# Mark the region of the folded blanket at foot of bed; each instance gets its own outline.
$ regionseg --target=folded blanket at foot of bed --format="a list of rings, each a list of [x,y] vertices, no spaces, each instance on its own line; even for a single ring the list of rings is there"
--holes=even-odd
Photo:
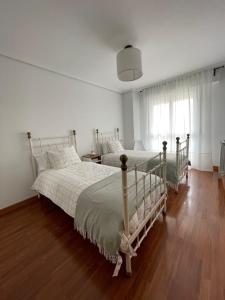
[[[123,203],[122,188],[121,173],[116,173],[92,185],[83,191],[78,198],[74,221],[74,225],[84,238],[90,239],[90,241],[98,246],[99,250],[107,259],[114,263],[116,263],[118,256],[121,243],[121,239],[123,234]],[[138,196],[136,200],[136,193],[135,188],[131,188],[128,193],[129,209],[129,218],[131,219],[137,210],[137,208],[141,206],[143,199],[143,186],[141,183],[138,188]],[[135,172],[132,171],[127,173],[129,186],[135,182]],[[150,191],[150,179],[146,184],[145,191]],[[138,178],[139,178],[145,173],[141,172],[137,172]],[[162,187],[159,177],[156,177],[161,189]],[[155,197],[149,198],[151,200],[155,203]],[[153,176],[152,181],[155,185],[155,176]]]

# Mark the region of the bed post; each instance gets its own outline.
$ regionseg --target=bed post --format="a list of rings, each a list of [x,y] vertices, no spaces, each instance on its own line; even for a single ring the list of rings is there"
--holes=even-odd
[[[186,179],[188,179],[188,172],[189,158],[189,148],[190,138],[190,134],[187,134],[187,141],[186,145],[187,149],[187,155],[186,153],[187,157],[187,166],[186,175]]]
[[[166,203],[167,199],[167,186],[166,169],[167,155],[166,151],[167,153],[167,142],[165,141],[163,141],[163,169],[163,178],[164,186],[164,190],[166,194],[166,196],[164,200],[163,216],[164,215],[166,215],[167,205]]]
[[[76,134],[76,130],[72,130],[73,134],[73,137],[75,149],[77,152],[77,147]]]
[[[100,150],[99,141],[99,130],[97,129],[95,130],[96,134],[96,149],[99,154],[101,154]]]
[[[187,134],[187,145],[186,143],[187,151],[187,157],[189,160],[189,146],[190,138],[190,134]]]
[[[34,158],[33,154],[32,143],[32,139],[31,132],[27,132],[27,136],[29,141],[29,144],[31,155],[32,171],[34,181],[36,177],[36,171]],[[37,194],[38,198],[40,198],[40,194],[38,192]]]
[[[128,194],[127,187],[128,189],[127,178],[127,163],[128,157],[124,154],[120,156],[121,165],[122,177],[122,185],[123,199],[124,217],[124,233],[128,240],[129,237],[129,222],[128,203]],[[129,278],[132,274],[131,265],[131,257],[129,253],[127,253],[125,254],[126,260],[126,273]]]
[[[180,138],[178,137],[176,137],[176,168],[178,180],[178,182],[175,187],[175,188],[176,193],[178,193],[179,180],[179,172],[180,168],[179,163],[179,158],[180,152],[179,154],[180,146]]]
[[[36,175],[35,172],[36,174],[35,170],[35,166],[34,162],[35,164],[34,160],[32,146],[32,141],[31,132],[27,132],[27,136],[29,141],[29,145],[31,154],[32,170],[33,177],[35,180]]]
[[[117,136],[118,141],[119,139],[119,128],[116,128]]]

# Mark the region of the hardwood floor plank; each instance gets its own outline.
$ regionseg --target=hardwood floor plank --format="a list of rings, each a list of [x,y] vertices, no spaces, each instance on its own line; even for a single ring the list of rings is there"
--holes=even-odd
[[[83,239],[73,228],[73,220],[46,198],[31,202],[27,205],[1,216],[0,225],[0,299],[6,300],[35,299],[39,300],[52,299],[117,299],[186,300],[202,300],[213,299],[220,300],[225,299],[225,261],[224,257],[225,241],[225,195],[222,185],[218,181],[217,174],[192,170],[188,187],[182,184],[178,195],[170,191],[168,202],[168,211],[166,219],[160,218],[153,227],[141,248],[137,251],[138,256],[133,259],[133,278],[126,278],[123,266],[118,278],[112,278],[113,265],[108,262],[98,252],[97,248],[88,241]]]

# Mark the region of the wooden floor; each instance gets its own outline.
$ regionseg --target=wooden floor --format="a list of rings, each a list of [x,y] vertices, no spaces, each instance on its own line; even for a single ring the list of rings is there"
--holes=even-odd
[[[142,299],[157,300],[166,299],[177,300],[211,299],[216,300],[225,299],[225,200],[222,188],[218,182],[216,174],[204,172],[192,171],[190,176],[189,187],[182,186],[178,195],[170,193],[168,204],[168,214],[165,221],[161,218],[156,224],[138,252],[138,256],[133,259],[133,278],[126,278],[124,268],[117,278],[112,278],[113,265],[109,263],[100,255],[95,247],[73,230],[73,220],[62,211],[46,199],[38,200],[30,205],[2,217],[0,221],[0,299],[42,299],[62,299]]]

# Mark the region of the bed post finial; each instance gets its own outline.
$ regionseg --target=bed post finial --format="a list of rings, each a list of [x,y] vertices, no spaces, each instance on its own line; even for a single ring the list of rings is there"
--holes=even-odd
[[[167,141],[163,141],[162,143],[163,145],[163,151],[165,151],[166,153],[167,147]]]
[[[30,141],[31,138],[31,132],[27,132],[27,136]]]
[[[116,128],[117,136],[118,141],[119,139],[119,128]]]
[[[127,164],[126,164],[128,159],[127,155],[124,154],[120,156],[120,160],[122,164],[121,163],[121,167],[122,171],[126,171],[127,169]]]
[[[74,137],[76,134],[76,130],[72,130]]]
[[[179,144],[180,140],[180,137],[176,137],[176,144]]]

